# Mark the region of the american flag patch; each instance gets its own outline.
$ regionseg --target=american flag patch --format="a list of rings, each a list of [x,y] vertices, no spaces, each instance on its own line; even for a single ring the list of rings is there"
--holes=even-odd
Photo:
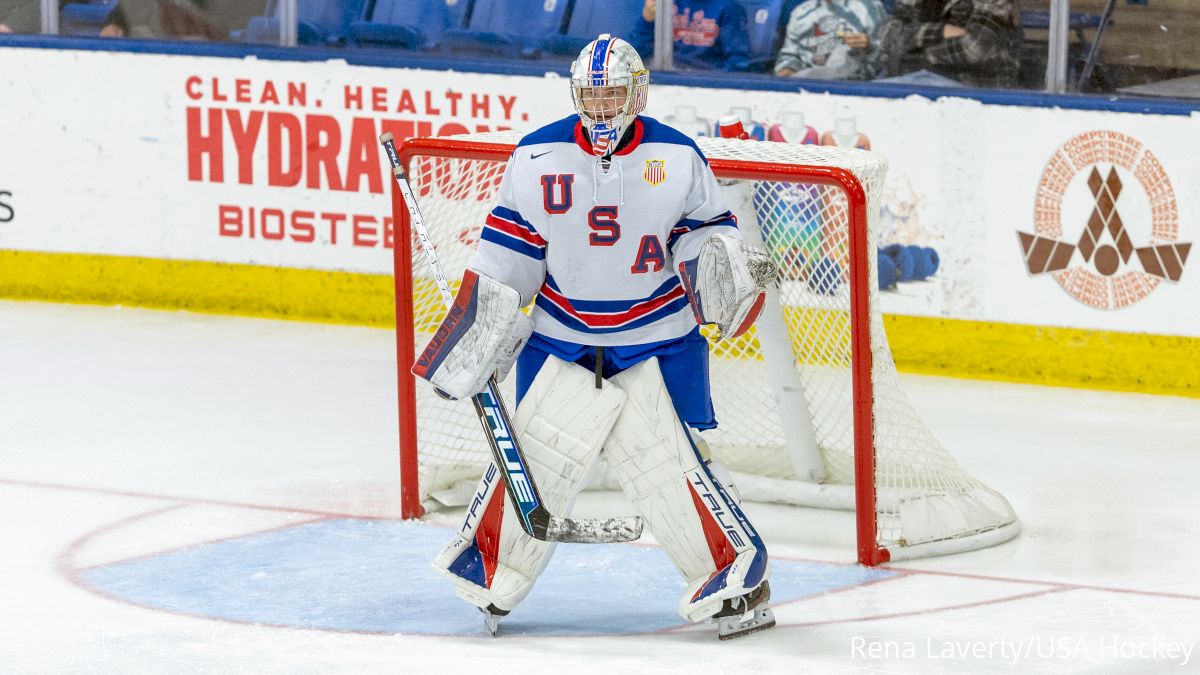
[[[665,160],[646,160],[646,167],[643,175],[645,180],[653,186],[657,186],[665,180]]]

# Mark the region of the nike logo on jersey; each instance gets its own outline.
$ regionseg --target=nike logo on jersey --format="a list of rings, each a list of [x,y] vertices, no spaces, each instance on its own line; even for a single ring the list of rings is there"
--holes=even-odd
[[[537,154],[533,154],[529,157],[533,160],[535,160],[542,156],[547,155],[545,154],[549,154],[554,151],[552,149],[551,151],[547,151],[542,153]]]

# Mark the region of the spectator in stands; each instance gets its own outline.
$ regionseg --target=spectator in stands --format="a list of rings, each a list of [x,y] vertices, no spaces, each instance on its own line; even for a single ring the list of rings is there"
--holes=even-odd
[[[159,28],[158,15],[158,0],[123,0],[111,13],[107,22],[99,31],[100,37],[157,37]],[[0,33],[39,33],[41,28],[40,0],[0,0]],[[59,6],[82,2],[87,0],[60,0]]]
[[[164,36],[170,39],[183,40],[216,41],[228,40],[230,27],[217,19],[208,0],[158,0]]]
[[[686,68],[737,71],[748,70],[750,45],[745,9],[735,0],[675,0],[676,12],[673,23],[674,65]],[[640,54],[648,56],[653,54],[655,20],[657,0],[645,0],[642,13],[629,40]]]
[[[1015,0],[897,0],[891,19],[883,27],[880,36],[885,76],[896,76],[923,70],[954,79],[969,86],[982,87],[1010,87],[1016,85],[1019,66],[1019,11]]]
[[[41,28],[41,19],[40,8],[38,0],[0,0],[0,33],[39,33]]]
[[[263,4],[241,0],[122,0],[114,13],[117,22],[130,37],[158,37],[175,40],[229,41],[231,30],[243,28],[250,18],[262,12]]]
[[[880,52],[875,36],[886,19],[886,12],[880,0],[807,0],[794,8],[788,18],[784,41],[774,68],[776,75],[824,79],[873,79],[876,74]]]
[[[101,29],[100,36],[107,37],[153,38],[162,37],[162,23],[159,5],[157,0],[122,0],[109,17],[109,23]]]

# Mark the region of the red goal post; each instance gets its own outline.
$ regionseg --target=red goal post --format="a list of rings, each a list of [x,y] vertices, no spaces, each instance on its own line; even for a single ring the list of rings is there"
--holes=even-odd
[[[915,463],[935,467],[932,477],[878,469],[880,407],[876,382],[899,391],[877,304],[875,259],[878,231],[874,225],[886,164],[879,156],[860,151],[727,139],[698,139],[713,171],[729,192],[743,231],[763,242],[780,262],[784,277],[768,299],[776,303],[741,345],[713,344],[716,415],[750,419],[743,435],[780,437],[784,441],[747,449],[710,441],[715,454],[734,469],[738,484],[753,499],[856,510],[858,561],[871,566],[894,559],[968,550],[1008,540],[1020,527],[1006,500],[965,473],[930,434],[934,449],[901,452]],[[394,253],[402,517],[420,518],[430,500],[453,503],[451,493],[472,486],[488,457],[482,432],[447,406],[460,405],[431,397],[409,372],[415,353],[445,310],[425,299],[430,293],[424,256],[415,259],[408,212],[393,184],[393,209],[396,226]],[[449,280],[458,279],[494,198],[504,166],[520,136],[512,132],[408,140],[398,149]],[[906,440],[920,423],[901,394],[889,392],[884,412]],[[963,527],[960,514],[979,510],[976,504],[955,504],[963,492],[988,492],[986,503],[1000,514]],[[792,370],[806,403],[785,393],[798,388],[778,384]],[[757,408],[741,402],[774,388],[775,395]],[[944,533],[923,511],[936,512],[950,524]],[[759,411],[773,404],[776,422],[759,422]],[[723,407],[718,395],[724,385],[735,390]],[[921,501],[908,530],[903,516]],[[730,374],[725,382],[716,381],[727,363]],[[904,535],[918,529],[920,542]],[[814,478],[828,481],[813,490]],[[881,486],[888,504],[879,504]],[[776,361],[793,360],[786,369]],[[931,445],[919,432],[923,448]]]

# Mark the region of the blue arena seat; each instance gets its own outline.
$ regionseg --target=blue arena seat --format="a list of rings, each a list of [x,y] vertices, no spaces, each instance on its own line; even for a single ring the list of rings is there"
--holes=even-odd
[[[350,25],[361,13],[364,0],[298,0],[298,15],[299,19],[298,40],[303,44],[336,43],[345,41],[350,32]]]
[[[446,31],[446,44],[459,49],[481,52],[517,55],[533,59],[540,55],[540,43],[545,37],[562,32],[569,0],[475,0],[469,14],[466,27],[460,30]]]
[[[542,46],[546,51],[574,56],[588,43],[604,32],[621,37],[628,37],[632,32],[644,4],[644,0],[576,0],[571,10],[567,27],[564,33],[547,36],[542,42]],[[644,60],[648,61],[652,55],[643,55]]]
[[[297,39],[300,44],[339,44],[345,42],[350,32],[350,25],[361,14],[365,0],[297,0],[298,31]],[[278,43],[280,27],[279,18],[280,0],[268,0],[263,15],[251,18],[240,37],[244,42],[273,44]]]
[[[751,70],[764,70],[775,62],[781,42],[780,39],[785,28],[780,25],[787,20],[783,14],[785,0],[738,0],[746,12],[750,46],[750,60]]]
[[[60,22],[59,31],[61,35],[80,36],[96,36],[108,21],[110,16],[119,4],[119,0],[90,0],[85,2],[75,2],[62,5],[60,12]]]
[[[446,30],[461,29],[470,0],[376,0],[366,6],[362,19],[353,22],[350,29],[352,42],[386,45],[412,49],[420,48],[429,49],[439,46]]]
[[[1076,32],[1079,37],[1083,38],[1081,31],[1088,29],[1094,29],[1100,26],[1102,19],[1100,15],[1082,12],[1070,12],[1068,21],[1069,29]],[[1050,25],[1050,12],[1045,10],[1023,10],[1021,14],[1022,24],[1025,28],[1048,29]]]

